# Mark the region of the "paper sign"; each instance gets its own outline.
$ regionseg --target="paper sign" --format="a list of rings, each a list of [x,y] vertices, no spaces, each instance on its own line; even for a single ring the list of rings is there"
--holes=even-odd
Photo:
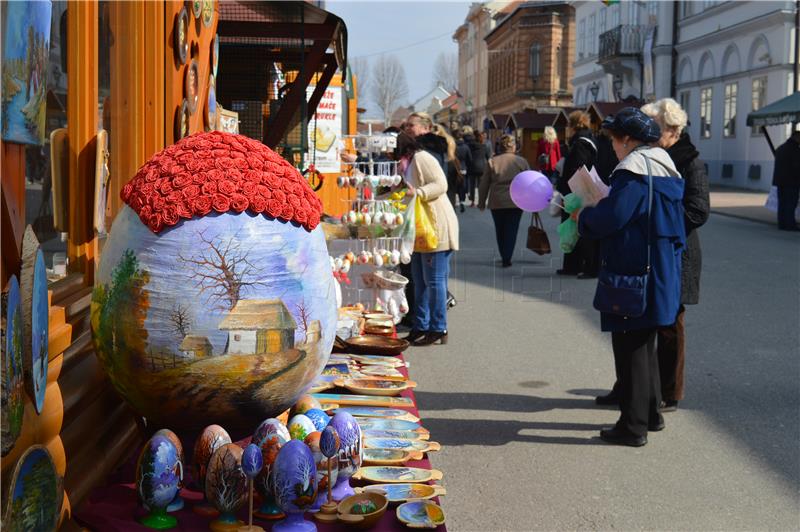
[[[584,165],[576,171],[568,181],[568,185],[571,191],[581,198],[583,207],[594,206],[602,199],[608,196],[608,188],[599,177],[594,168],[590,172]]]

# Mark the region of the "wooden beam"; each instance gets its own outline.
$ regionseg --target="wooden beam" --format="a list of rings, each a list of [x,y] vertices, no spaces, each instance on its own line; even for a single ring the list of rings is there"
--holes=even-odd
[[[67,59],[68,81],[69,88],[67,97],[69,153],[69,198],[68,231],[69,235],[68,252],[71,270],[92,273],[93,267],[88,267],[91,260],[90,247],[93,235],[95,148],[94,144],[97,128],[98,100],[98,58],[97,54],[98,24],[98,2],[86,2],[79,0],[69,0],[67,14],[68,55]]]
[[[308,104],[308,113],[309,119],[315,114],[318,105],[325,91],[328,87],[333,76],[337,68],[337,64],[335,60],[332,62],[328,62],[324,71],[318,79],[315,89],[310,98]]]
[[[316,41],[321,40],[332,41],[337,26],[329,24],[306,24],[279,22],[219,20],[218,27],[219,36],[234,37],[256,37],[274,39],[298,39],[303,38]]]
[[[306,89],[323,59],[329,42],[321,41],[315,44],[305,63],[302,70],[292,84],[289,93],[285,95],[281,104],[265,135],[265,144],[271,148],[275,147],[284,134],[300,104],[305,99]]]

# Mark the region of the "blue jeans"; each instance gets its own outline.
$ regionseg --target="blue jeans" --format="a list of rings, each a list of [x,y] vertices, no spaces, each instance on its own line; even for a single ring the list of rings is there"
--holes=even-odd
[[[451,250],[426,253],[415,252],[412,256],[412,274],[414,285],[414,314],[413,329],[421,331],[442,332],[447,330],[446,312],[447,302],[447,284],[449,273]]]

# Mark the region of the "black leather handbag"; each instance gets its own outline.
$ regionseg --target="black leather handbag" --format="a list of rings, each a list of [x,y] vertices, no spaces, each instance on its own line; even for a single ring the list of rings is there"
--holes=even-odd
[[[627,317],[640,317],[645,313],[647,305],[647,291],[648,279],[651,267],[651,259],[650,255],[651,247],[650,237],[651,229],[651,213],[653,201],[653,180],[649,158],[645,157],[648,175],[647,243],[647,258],[645,272],[640,275],[630,275],[620,274],[610,271],[604,262],[601,266],[598,275],[598,283],[593,303],[594,308],[601,312]]]

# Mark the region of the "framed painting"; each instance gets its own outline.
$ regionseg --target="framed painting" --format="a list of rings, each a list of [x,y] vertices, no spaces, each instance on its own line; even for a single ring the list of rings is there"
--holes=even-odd
[[[10,142],[35,145],[44,145],[45,133],[47,89],[46,84],[50,50],[50,38],[52,5],[50,1],[38,1],[25,0],[4,3],[6,15],[3,28],[2,67],[2,140]]]

